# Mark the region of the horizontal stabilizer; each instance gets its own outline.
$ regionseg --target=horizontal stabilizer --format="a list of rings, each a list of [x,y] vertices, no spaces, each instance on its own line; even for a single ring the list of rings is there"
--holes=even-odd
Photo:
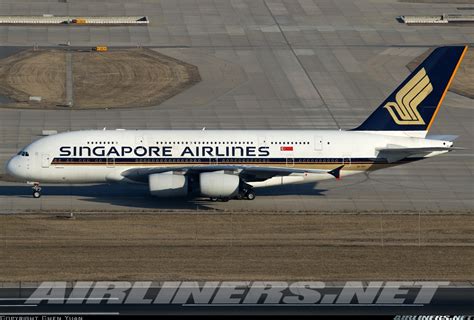
[[[417,147],[411,148],[396,146],[388,146],[381,148],[376,148],[377,151],[379,151],[378,157],[386,158],[389,163],[397,161],[412,155],[419,154],[428,154],[432,152],[445,151],[464,150],[464,148],[456,147]]]
[[[430,140],[447,141],[453,142],[460,136],[456,135],[428,135],[427,134],[426,139]]]
[[[465,148],[457,147],[429,147],[407,148],[393,148],[387,147],[389,148],[376,148],[377,151],[382,152],[402,152],[415,154],[420,153],[427,153],[439,151],[448,151],[461,150],[465,150]]]

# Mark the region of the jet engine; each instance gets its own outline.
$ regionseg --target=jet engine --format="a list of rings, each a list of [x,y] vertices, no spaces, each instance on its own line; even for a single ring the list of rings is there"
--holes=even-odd
[[[172,172],[164,172],[166,173],[149,174],[149,187],[151,195],[159,197],[182,197],[188,195],[188,181],[187,177],[181,174],[175,174]]]
[[[215,172],[205,172],[200,174],[200,182],[199,180],[201,194],[213,198],[229,198],[237,194],[239,188],[240,180],[239,176],[232,174],[225,173],[224,171],[217,171]]]

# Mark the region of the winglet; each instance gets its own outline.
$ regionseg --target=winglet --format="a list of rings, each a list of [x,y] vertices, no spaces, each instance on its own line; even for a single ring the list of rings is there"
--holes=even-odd
[[[340,173],[341,169],[345,166],[343,165],[340,166],[330,171],[327,172],[332,175],[338,180],[340,180]]]

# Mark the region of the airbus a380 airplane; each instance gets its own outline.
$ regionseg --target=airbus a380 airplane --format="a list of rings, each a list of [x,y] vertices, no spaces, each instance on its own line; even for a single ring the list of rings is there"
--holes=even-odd
[[[467,49],[463,46],[439,47],[357,128],[347,131],[279,130],[175,130],[171,131],[155,130],[95,130],[67,132],[42,138],[28,145],[8,162],[7,171],[14,176],[34,183],[33,197],[41,197],[39,182],[66,183],[88,183],[121,182],[148,184],[152,195],[164,197],[193,195],[208,197],[212,200],[237,198],[254,199],[256,187],[301,183],[309,183],[407,163],[420,160],[451,151],[455,136],[427,136],[446,93]]]

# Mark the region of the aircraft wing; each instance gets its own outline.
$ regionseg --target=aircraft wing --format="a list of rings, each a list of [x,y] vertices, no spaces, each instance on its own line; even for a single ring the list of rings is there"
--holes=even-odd
[[[147,183],[149,174],[162,173],[172,171],[180,171],[187,175],[198,174],[203,172],[224,171],[232,172],[239,175],[245,182],[252,182],[263,181],[276,176],[287,176],[293,173],[305,173],[330,174],[336,178],[340,178],[340,171],[344,165],[342,165],[332,170],[325,170],[313,169],[307,170],[295,168],[280,168],[234,165],[201,165],[203,166],[163,167],[140,168],[125,170],[121,175],[128,179],[138,182]]]

